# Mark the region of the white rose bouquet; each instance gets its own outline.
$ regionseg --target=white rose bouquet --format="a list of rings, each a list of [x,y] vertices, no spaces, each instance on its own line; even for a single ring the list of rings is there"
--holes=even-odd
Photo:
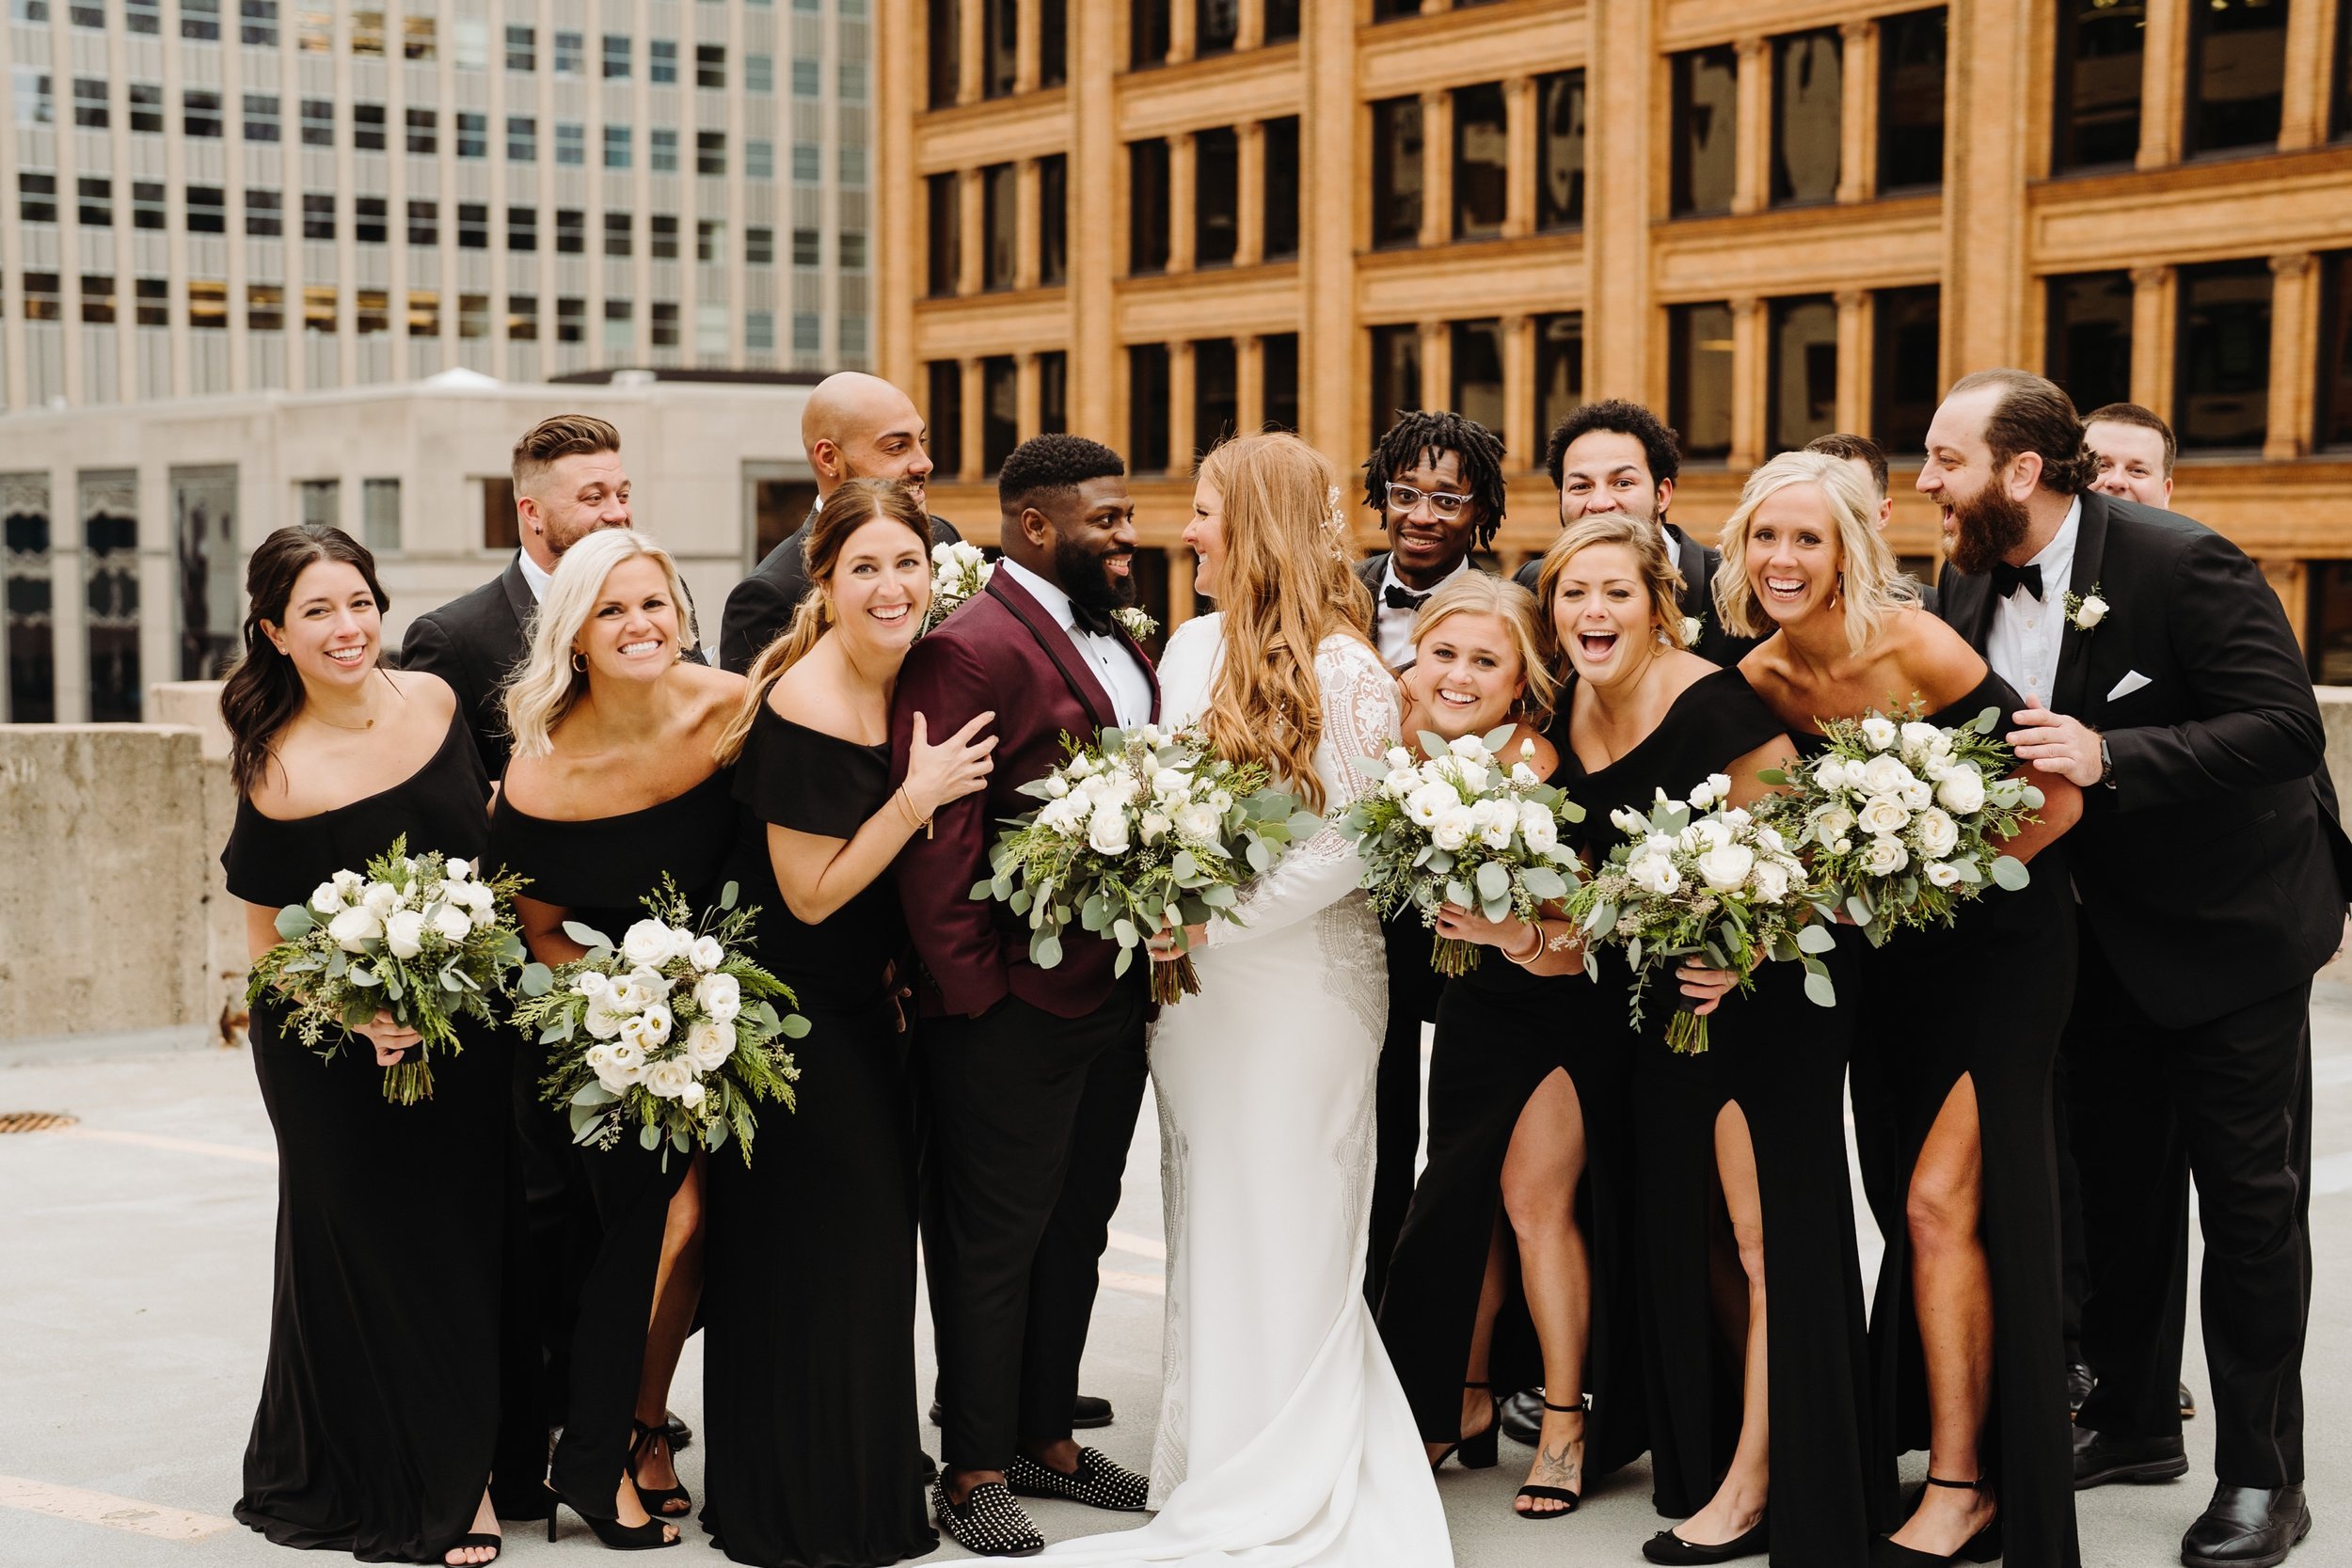
[[[512,911],[512,895],[524,882],[512,875],[482,879],[469,863],[436,852],[411,858],[404,835],[360,871],[340,870],[314,890],[308,903],[281,908],[275,926],[282,941],[255,960],[247,989],[248,1005],[267,991],[285,999],[300,1043],[330,1060],[357,1030],[383,1012],[421,1037],[411,1056],[385,1069],[385,1099],[406,1106],[432,1096],[432,1053],[462,1051],[454,1022],[462,1016],[491,1023],[490,995],[504,993],[527,957]]]
[[[1562,827],[1582,821],[1584,813],[1559,789],[1542,783],[1528,763],[1534,742],[1523,742],[1520,760],[1505,765],[1501,756],[1516,727],[1502,726],[1483,736],[1466,736],[1448,742],[1428,732],[1418,736],[1422,758],[1400,744],[1359,763],[1381,786],[1352,803],[1337,826],[1356,842],[1366,867],[1361,884],[1384,917],[1411,905],[1431,927],[1446,902],[1499,921],[1513,913],[1533,922],[1545,903],[1565,897],[1581,868],[1574,850],[1561,840]],[[1440,937],[1433,944],[1432,965],[1441,974],[1460,975],[1478,966],[1481,949],[1474,943]]]
[[[667,877],[660,891],[644,900],[651,917],[632,923],[617,945],[605,933],[567,920],[565,932],[589,949],[582,958],[557,970],[534,963],[524,969],[515,1023],[550,1050],[541,1095],[548,1104],[568,1106],[575,1143],[610,1150],[632,1123],[643,1148],[684,1151],[719,1149],[732,1133],[746,1164],[750,1163],[759,1101],[776,1101],[793,1111],[798,1069],[780,1039],[803,1037],[811,1025],[794,1012],[790,990],[740,951],[756,911],[736,907],[737,884],[726,884],[717,908],[697,919]]]
[[[1131,730],[1104,729],[1090,748],[1065,735],[1066,762],[1019,791],[1044,801],[1039,809],[1010,822],[991,853],[992,877],[973,886],[971,897],[999,901],[1029,922],[1031,961],[1049,969],[1062,960],[1062,935],[1074,919],[1083,930],[1119,942],[1114,973],[1124,975],[1139,949],[1165,927],[1174,927],[1178,944],[1173,958],[1152,963],[1152,999],[1165,1006],[1200,990],[1197,969],[1183,945],[1183,929],[1216,917],[1239,923],[1234,908],[1241,884],[1268,869],[1295,837],[1314,833],[1323,824],[1295,796],[1273,787],[1264,764],[1235,764],[1216,755],[1196,731],[1165,733],[1149,723]]]
[[[1597,949],[1618,944],[1631,971],[1630,1020],[1639,1028],[1646,987],[1655,972],[1687,957],[1702,957],[1708,966],[1736,974],[1741,992],[1752,991],[1754,974],[1767,958],[1803,963],[1806,996],[1820,1006],[1835,1006],[1834,983],[1820,956],[1834,946],[1835,906],[1774,828],[1727,801],[1731,779],[1718,773],[1701,784],[1684,801],[1668,799],[1661,788],[1647,817],[1623,809],[1610,819],[1627,838],[1570,900],[1569,912],[1583,931],[1586,973],[1597,975]],[[1669,1021],[1665,1041],[1677,1053],[1696,1054],[1708,1049],[1708,1021],[1684,1006]]]
[[[980,547],[966,541],[935,543],[931,550],[932,572],[930,602],[920,630],[927,633],[944,622],[957,608],[981,592],[993,573],[995,565],[986,559]]]
[[[1828,746],[1816,758],[1765,772],[1765,781],[1793,786],[1758,808],[1802,854],[1875,945],[1903,927],[1949,925],[1961,902],[1978,897],[1988,883],[2013,890],[2028,883],[2026,866],[2000,849],[2001,843],[2033,822],[2044,797],[2025,778],[2010,776],[2015,762],[2008,745],[1993,736],[2001,714],[1991,706],[1963,725],[1945,728],[1923,721],[1914,717],[1901,722],[1880,712],[1822,724]]]

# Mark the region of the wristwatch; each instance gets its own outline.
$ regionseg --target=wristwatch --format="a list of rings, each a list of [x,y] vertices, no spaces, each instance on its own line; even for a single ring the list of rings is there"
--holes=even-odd
[[[2115,788],[2114,765],[2107,738],[2103,734],[2099,737],[2099,756],[2101,767],[2099,784],[2111,790]]]

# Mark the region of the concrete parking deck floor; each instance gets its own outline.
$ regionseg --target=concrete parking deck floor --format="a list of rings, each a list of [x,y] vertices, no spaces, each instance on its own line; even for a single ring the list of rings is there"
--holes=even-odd
[[[0,1252],[0,1563],[85,1568],[198,1568],[294,1560],[228,1519],[262,1369],[269,1293],[275,1163],[270,1133],[244,1053],[193,1046],[162,1051],[149,1038],[33,1048],[0,1046],[0,1110],[70,1111],[81,1120],[68,1131],[0,1136],[0,1186],[9,1221]],[[2317,1280],[2306,1374],[2313,1535],[2292,1560],[2302,1568],[2352,1563],[2352,1269],[2344,1243],[2352,1233],[2352,975],[2329,974],[2315,1001]],[[1115,1402],[1120,1419],[1092,1439],[1126,1465],[1147,1467],[1159,1374],[1161,1233],[1155,1116],[1147,1104],[1135,1144],[1086,1366],[1085,1387]],[[1649,1509],[1645,1465],[1611,1479],[1572,1519],[1529,1525],[1509,1512],[1529,1451],[1505,1443],[1502,1467],[1478,1474],[1446,1469],[1440,1483],[1462,1568],[1637,1563],[1639,1543],[1661,1525]],[[2101,1488],[2079,1498],[2084,1560],[2093,1568],[2152,1568],[2177,1560],[2177,1537],[2201,1509],[2210,1486],[2211,1421],[2187,1426],[2192,1478],[2171,1486]],[[599,1549],[575,1519],[556,1547],[517,1526],[503,1560],[522,1564],[592,1560]],[[1116,1521],[1071,1504],[1038,1506],[1048,1537],[1066,1538]],[[690,1344],[673,1402],[691,1422],[701,1416],[701,1343]],[[2189,1383],[2205,1396],[2192,1291]],[[719,1561],[691,1529],[679,1561]],[[699,1449],[681,1457],[685,1481],[700,1486]],[[916,1348],[928,1391],[931,1353],[926,1325]],[[961,1558],[946,1544],[925,1562]]]

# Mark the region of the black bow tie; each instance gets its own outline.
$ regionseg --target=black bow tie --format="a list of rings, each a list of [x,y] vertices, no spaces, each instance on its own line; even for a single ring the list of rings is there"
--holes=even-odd
[[[2044,595],[2042,569],[2038,564],[2013,566],[2004,562],[1995,562],[1991,570],[1993,589],[1996,599],[2010,598],[2021,587],[2039,602]]]
[[[1115,634],[1116,623],[1110,611],[1092,606],[1082,604],[1073,599],[1070,606],[1073,629],[1101,636],[1111,636]]]
[[[1431,595],[1428,592],[1416,593],[1391,582],[1384,586],[1382,598],[1385,608],[1395,610],[1418,610]]]

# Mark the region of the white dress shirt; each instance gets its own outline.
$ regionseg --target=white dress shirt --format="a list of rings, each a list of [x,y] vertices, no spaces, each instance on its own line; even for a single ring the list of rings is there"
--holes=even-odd
[[[1387,591],[1391,585],[1418,594],[1425,592],[1404,585],[1394,573],[1392,555],[1385,565],[1380,588],[1375,590],[1375,642],[1382,660],[1391,670],[1400,669],[1415,657],[1409,629],[1420,612],[1418,608],[1391,608],[1386,601]],[[1471,569],[1467,556],[1428,593],[1433,593]]]
[[[539,566],[527,550],[517,550],[520,569],[535,603],[543,603],[551,585],[552,572]]]
[[[1007,557],[999,561],[998,569],[1006,571],[1054,617],[1107,693],[1120,727],[1129,728],[1148,722],[1152,715],[1152,683],[1140,660],[1119,637],[1082,631],[1075,626],[1068,593]]]
[[[2082,509],[2077,497],[2054,538],[2026,563],[2041,568],[2042,595],[2038,601],[2021,586],[2007,598],[1996,601],[1986,646],[1986,658],[1992,669],[2027,700],[2051,701],[2065,624],[2065,599],[2069,590]]]

